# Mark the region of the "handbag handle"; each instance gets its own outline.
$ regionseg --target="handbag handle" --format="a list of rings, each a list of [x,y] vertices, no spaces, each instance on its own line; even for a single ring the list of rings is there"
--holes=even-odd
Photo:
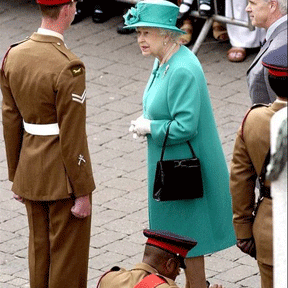
[[[166,146],[166,143],[168,138],[170,127],[172,122],[173,121],[169,122],[167,129],[167,130],[163,144],[162,148],[161,157],[161,161],[163,161],[164,154]],[[196,156],[191,144],[188,140],[187,143],[191,151],[193,157],[196,158]]]

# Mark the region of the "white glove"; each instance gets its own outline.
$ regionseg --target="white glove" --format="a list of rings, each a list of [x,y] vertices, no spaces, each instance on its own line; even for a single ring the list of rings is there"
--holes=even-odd
[[[145,119],[142,114],[140,117],[135,120],[131,121],[131,125],[129,129],[129,133],[130,132],[134,133],[133,137],[135,138],[135,134],[140,137],[141,136],[145,136],[145,135],[150,133],[151,131],[151,127],[150,129],[151,124],[151,120]]]

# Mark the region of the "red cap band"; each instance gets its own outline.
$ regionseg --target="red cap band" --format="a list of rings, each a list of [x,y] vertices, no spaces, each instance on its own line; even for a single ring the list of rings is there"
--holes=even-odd
[[[281,71],[277,70],[269,69],[269,74],[270,74],[277,77],[286,77],[288,76],[288,72],[286,71]]]
[[[150,244],[150,245],[158,247],[163,249],[174,254],[178,254],[184,258],[185,258],[188,252],[188,250],[183,248],[181,248],[169,243],[165,243],[156,239],[152,238],[149,238],[146,244]]]
[[[51,6],[56,5],[65,4],[73,1],[69,0],[37,0],[38,5],[39,4]]]

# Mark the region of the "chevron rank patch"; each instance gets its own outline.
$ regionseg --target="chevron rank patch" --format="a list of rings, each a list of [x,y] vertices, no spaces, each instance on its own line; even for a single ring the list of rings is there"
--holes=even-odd
[[[84,70],[82,66],[75,66],[71,68],[71,70],[73,77],[76,77],[82,75],[84,72]]]
[[[72,93],[72,100],[77,102],[81,104],[83,104],[86,98],[86,88],[82,95],[79,95]]]

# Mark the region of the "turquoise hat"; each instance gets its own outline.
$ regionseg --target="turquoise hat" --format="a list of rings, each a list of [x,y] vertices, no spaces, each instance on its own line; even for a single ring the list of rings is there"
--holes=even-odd
[[[185,32],[176,27],[177,18],[179,11],[179,7],[172,3],[164,0],[145,0],[137,3],[136,6],[128,10],[128,12],[123,16],[125,20],[124,24],[128,26],[123,27],[125,28],[148,27],[153,27],[158,28],[167,29],[185,34]]]

